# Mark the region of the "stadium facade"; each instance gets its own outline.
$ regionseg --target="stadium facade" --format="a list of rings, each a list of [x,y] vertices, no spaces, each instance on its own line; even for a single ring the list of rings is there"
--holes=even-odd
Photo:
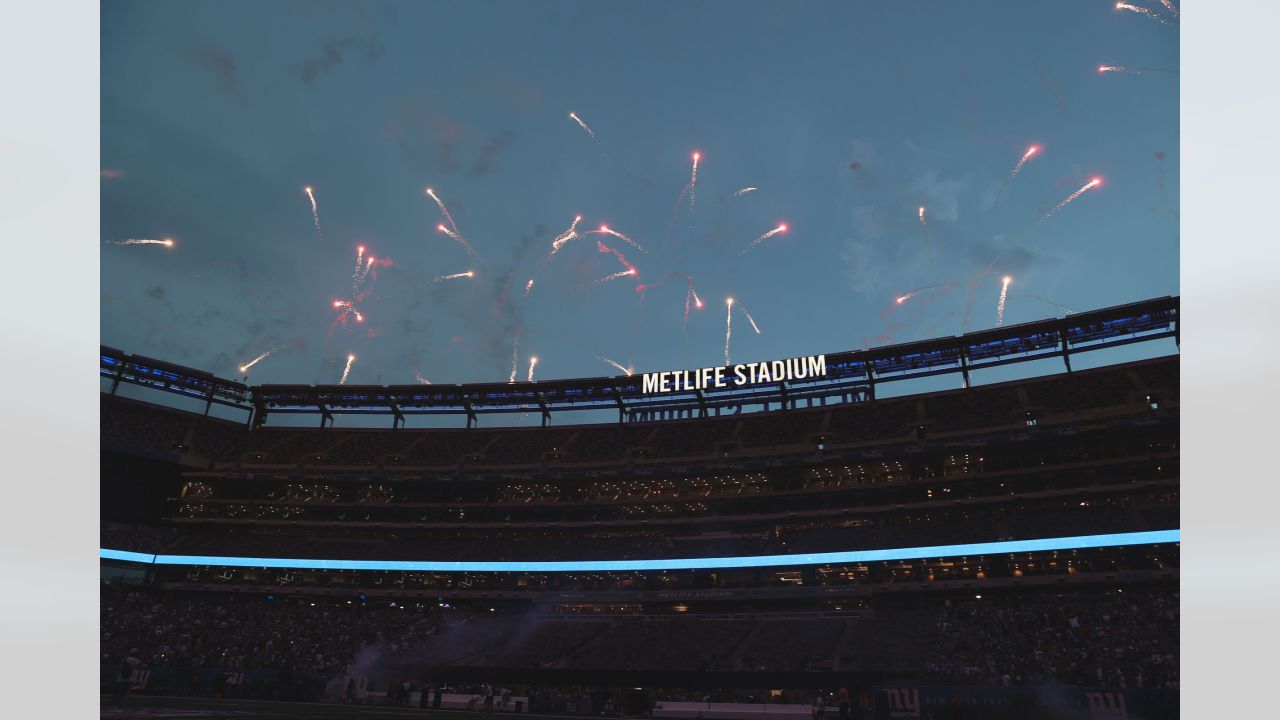
[[[529,708],[566,711],[537,687],[646,688],[648,702],[678,703],[679,691],[733,699],[846,687],[882,717],[923,717],[923,707],[959,701],[987,708],[990,717],[1034,717],[1052,707],[1122,706],[1154,718],[1176,712],[1177,659],[1179,364],[1177,352],[1082,369],[1071,361],[1094,351],[1178,341],[1178,298],[1165,298],[949,338],[823,356],[825,374],[786,381],[645,392],[642,376],[453,386],[250,386],[167,363],[102,348],[103,666],[146,636],[138,619],[196,618],[249,632],[179,631],[172,643],[145,639],[156,689],[195,673],[293,672],[292,693],[312,698],[357,683],[365,697],[391,679],[432,687],[494,681],[530,687]],[[1048,374],[983,385],[973,381],[978,371],[1026,363],[1030,373],[1044,373],[1045,360],[1056,364]],[[128,386],[202,405],[203,413],[123,396]],[[894,393],[896,382],[952,377],[947,391]],[[484,417],[535,412],[539,427],[488,427]],[[341,428],[333,420],[343,414],[385,418],[388,428]],[[459,428],[408,428],[411,417],[457,417]],[[608,411],[609,422],[569,424],[583,410]],[[618,709],[638,701],[630,690],[614,697]]]

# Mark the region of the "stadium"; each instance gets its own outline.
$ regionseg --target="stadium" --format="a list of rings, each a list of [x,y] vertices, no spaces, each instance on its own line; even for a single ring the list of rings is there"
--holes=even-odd
[[[103,346],[100,355],[102,478],[101,681],[117,716],[229,713],[239,716],[359,717],[369,713],[458,711],[742,720],[773,717],[1176,717],[1178,708],[1179,420],[1178,297],[1162,298],[931,340],[827,354],[823,376],[751,385],[645,392],[640,376],[461,385],[253,385]]]

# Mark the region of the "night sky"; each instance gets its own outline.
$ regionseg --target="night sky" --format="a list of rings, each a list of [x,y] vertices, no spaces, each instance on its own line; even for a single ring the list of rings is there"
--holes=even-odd
[[[1178,292],[1178,26],[1114,9],[1110,1],[869,4],[842,2],[536,2],[273,3],[110,0],[102,5],[101,341],[114,347],[238,378],[240,365],[271,348],[284,347],[249,370],[249,383],[336,383],[351,353],[353,384],[506,381],[518,337],[519,380],[536,354],[538,379],[617,374],[599,355],[646,372],[723,363],[727,296],[752,313],[762,335],[734,311],[732,358],[744,362],[861,348],[993,327],[1003,274],[1013,276],[1004,322],[1010,324],[1084,310]],[[358,245],[380,261],[363,283],[362,324],[332,306],[350,298]],[[544,265],[553,240],[581,213],[580,233],[607,223],[650,250],[643,254],[615,237],[583,233]],[[478,257],[435,229],[444,220],[424,188],[436,190]],[[1095,175],[1104,182],[1039,224],[1035,221]],[[687,283],[670,272],[689,274],[704,305],[683,322]],[[621,251],[639,274],[592,285],[624,267],[596,241]],[[1001,192],[1013,166],[1032,143],[1043,148]],[[693,208],[685,195],[694,150],[701,153]],[[113,244],[131,238],[167,238],[175,247]],[[790,229],[740,253],[753,239],[781,223]],[[1102,64],[1166,70],[1099,74]],[[321,232],[314,225],[305,186],[315,188]],[[435,276],[469,270],[475,278],[433,282]],[[898,305],[896,296],[930,285],[941,285]],[[595,140],[567,116],[572,110],[591,126]]]

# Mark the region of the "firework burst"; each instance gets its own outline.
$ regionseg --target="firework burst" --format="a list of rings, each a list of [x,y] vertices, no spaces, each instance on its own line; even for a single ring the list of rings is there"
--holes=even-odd
[[[551,252],[543,262],[549,262],[559,251],[566,243],[580,236],[576,230],[578,223],[582,220],[582,216],[578,215],[574,219],[569,228],[565,231],[558,235],[553,239]]]
[[[612,366],[628,376],[632,376],[634,372],[632,368],[625,367],[619,363],[609,358],[598,355],[594,355],[597,359]]]
[[[457,232],[449,228],[442,224],[438,224],[437,230],[442,233],[457,241],[470,255],[475,256],[476,252],[467,239]]]
[[[263,360],[285,347],[286,346],[278,346],[270,349],[247,362],[239,367],[239,370],[242,375],[246,375],[251,368]]]
[[[318,205],[312,187],[308,186],[303,188],[310,201],[312,216],[313,214],[313,222],[319,237],[323,241],[323,237],[318,212]]]
[[[1109,65],[1099,65],[1098,72],[1102,74],[1111,73],[1117,73],[1140,74],[1153,73],[1175,75],[1179,74],[1178,70],[1137,66]]]
[[[1041,150],[1038,145],[1031,145],[1024,153],[1017,162],[1000,188],[1001,194],[1008,186],[1020,173],[1027,162]]]
[[[996,327],[1002,326],[1008,294],[1008,289],[1012,279],[1006,275],[1002,280],[1002,284],[997,307],[997,312]]]
[[[527,382],[534,382],[534,371],[536,366],[538,362],[538,358],[535,356],[531,356],[528,369]]]
[[[341,385],[345,384],[348,378],[353,365],[356,359],[355,354],[349,354],[346,363],[345,367],[338,384]]]
[[[1103,181],[1099,178],[1093,178],[1086,184],[1056,205],[1042,216],[1039,220],[1042,222],[1082,195],[1089,190],[1100,185]]]
[[[592,282],[593,286],[596,286],[624,277],[637,275],[635,268],[628,268],[628,269],[614,273],[599,279]]]
[[[132,238],[120,241],[110,241],[109,244],[121,246],[142,245],[158,245],[171,248],[176,244],[172,238],[156,239],[136,239]]]
[[[639,251],[646,254],[649,252],[637,242],[627,235],[614,230],[605,225],[601,225],[597,232],[613,236],[618,238],[634,247]]]
[[[438,206],[440,211],[454,232],[458,233],[459,231],[457,226],[443,201],[437,196],[432,188],[428,187],[425,192]]]
[[[761,334],[761,331],[751,315],[746,309],[746,308],[739,303],[738,308],[745,316],[753,329],[757,335]]]
[[[474,271],[466,271],[457,273],[437,276],[433,278],[433,282],[439,282],[456,279],[465,278],[474,278]]]
[[[1122,0],[1114,5],[1116,12],[1122,11],[1126,11],[1138,14],[1163,24],[1170,24],[1167,19],[1147,8],[1131,4]]]
[[[594,140],[596,136],[590,127],[573,112],[569,112],[569,118],[573,120]]]
[[[688,185],[689,207],[691,212],[694,210],[696,202],[696,188],[699,160],[700,162],[700,153],[695,151],[692,155],[692,164],[691,177]]]
[[[788,227],[785,223],[780,225],[756,238],[740,251],[740,255],[745,253],[752,248],[766,240],[778,234],[787,232]]]

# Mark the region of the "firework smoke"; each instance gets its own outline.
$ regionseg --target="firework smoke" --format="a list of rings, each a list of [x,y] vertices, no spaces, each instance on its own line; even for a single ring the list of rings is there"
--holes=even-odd
[[[436,227],[438,231],[458,241],[466,250],[470,255],[475,256],[476,254],[475,250],[466,239],[466,238],[442,224],[441,224]]]
[[[745,187],[738,190],[733,193],[733,197],[740,197],[745,194],[759,190],[755,187]]]
[[[242,375],[246,375],[249,369],[250,369],[261,361],[278,351],[284,348],[286,346],[278,346],[270,349],[244,364],[239,367],[239,370]]]
[[[761,332],[758,326],[750,314],[743,305],[739,305],[738,308],[746,317],[755,332],[759,335]]]
[[[616,237],[631,245],[641,252],[646,254],[649,252],[637,242],[630,237],[622,233],[616,231],[610,228],[605,225],[601,225],[598,232]]]
[[[594,140],[596,136],[590,127],[573,112],[569,112],[569,117],[573,120]]]
[[[1005,276],[1002,281],[1002,285],[997,306],[997,312],[996,327],[1002,326],[1009,286],[1011,282],[1011,277]]]
[[[305,192],[309,198],[313,216],[313,220],[317,233],[321,240],[324,240],[318,215],[318,206],[312,187],[308,186],[304,188]]]
[[[352,367],[356,359],[355,354],[349,354],[347,360],[343,373],[338,384],[341,385],[345,384],[349,376]]]
[[[619,363],[609,358],[598,355],[594,356],[601,361],[610,365],[629,376],[633,375],[634,370],[623,366]]]
[[[534,382],[534,372],[538,359],[536,356],[531,356],[530,359],[528,371],[527,382]]]
[[[730,352],[731,333],[732,321],[733,298],[726,298],[727,310],[726,330],[725,339],[725,366],[731,365]]]
[[[137,245],[159,245],[167,247],[173,247],[175,243],[171,238],[166,238],[162,239],[129,239],[121,241],[110,241],[110,244],[122,246]]]
[[[433,199],[438,206],[441,212],[454,232],[455,233],[459,232],[458,228],[447,208],[440,198],[435,194],[432,188],[428,187],[425,191],[427,195]]]
[[[433,278],[433,282],[440,282],[454,279],[465,278],[474,278],[474,271],[466,271],[452,274],[437,276]]]
[[[780,224],[779,226],[761,235],[752,241],[745,247],[741,250],[739,254],[744,254],[749,250],[765,240],[774,236],[780,233],[785,233],[788,229],[787,224]]]
[[[1063,200],[1042,216],[1039,220],[1042,222],[1073,201],[1089,190],[1101,184],[1101,178],[1093,178],[1086,184]]]

